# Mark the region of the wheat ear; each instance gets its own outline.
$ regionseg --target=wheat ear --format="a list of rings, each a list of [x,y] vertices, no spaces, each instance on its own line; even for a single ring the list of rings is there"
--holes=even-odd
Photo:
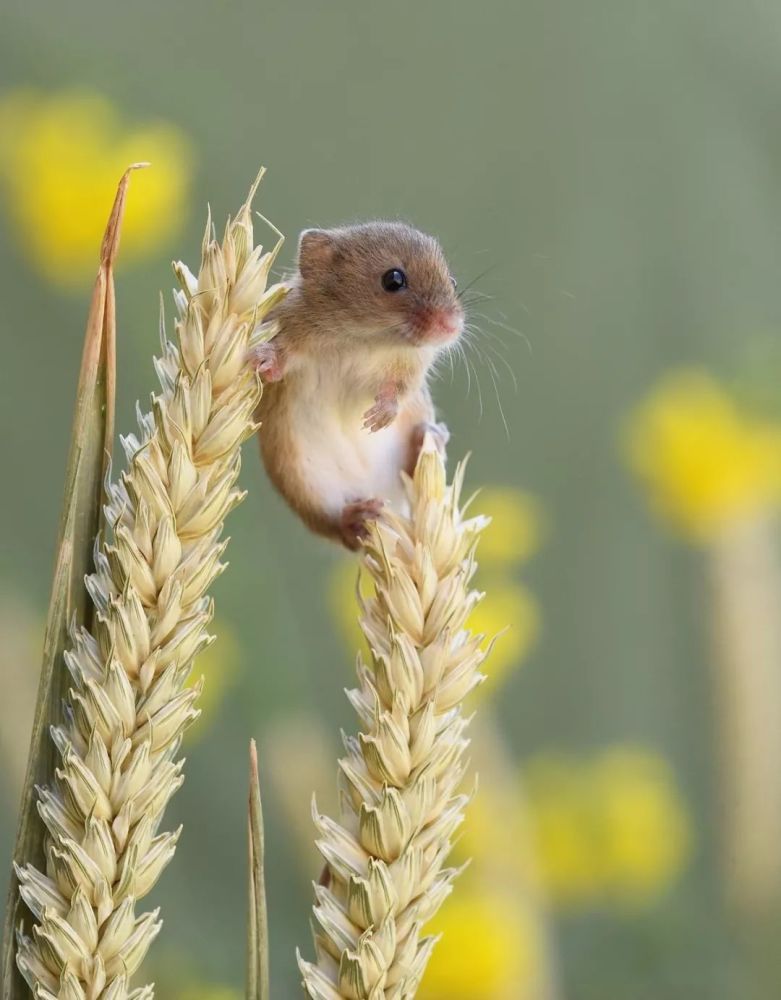
[[[465,771],[466,726],[460,703],[481,679],[482,637],[469,634],[464,625],[480,595],[470,589],[476,540],[487,518],[465,518],[459,502],[464,466],[458,466],[452,485],[446,485],[444,462],[430,439],[426,441],[413,478],[406,483],[410,512],[408,516],[387,515],[373,528],[361,562],[374,584],[374,596],[362,603],[361,625],[371,651],[371,666],[358,659],[358,687],[347,694],[360,720],[362,732],[345,740],[345,755],[339,762],[341,813],[339,823],[313,810],[319,849],[329,868],[328,884],[315,886],[316,963],[299,960],[305,990],[313,1000],[401,1000],[414,996],[436,939],[422,935],[422,929],[447,896],[455,870],[445,867],[453,833],[461,822],[467,797],[459,791]]]
[[[137,902],[148,893],[173,854],[180,831],[157,832],[167,803],[182,782],[182,760],[176,760],[183,730],[196,716],[197,687],[184,687],[196,654],[212,641],[206,630],[213,611],[207,588],[225,567],[221,560],[227,541],[220,541],[224,517],[244,496],[236,487],[240,464],[240,444],[255,431],[254,413],[259,397],[258,380],[246,362],[248,346],[261,318],[284,291],[265,287],[274,255],[254,246],[250,203],[258,182],[219,245],[208,222],[197,279],[181,262],[173,266],[182,289],[175,292],[177,345],[167,341],[161,321],[162,355],[155,363],[161,390],[152,397],[152,413],[138,415],[139,433],[122,439],[128,467],[117,483],[107,485],[106,520],[112,539],[95,547],[95,571],[86,581],[96,612],[94,629],[75,629],[65,658],[73,683],[60,725],[51,731],[62,762],[49,786],[39,789],[39,811],[48,831],[45,872],[28,865],[17,869],[21,895],[35,918],[31,937],[19,932],[16,962],[38,1000],[147,1000],[154,994],[150,985],[131,990],[129,982],[159,930],[158,911],[136,914]]]

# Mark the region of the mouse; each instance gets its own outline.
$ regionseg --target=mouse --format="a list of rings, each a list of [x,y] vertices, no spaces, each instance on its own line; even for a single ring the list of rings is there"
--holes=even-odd
[[[404,511],[403,473],[412,474],[427,433],[444,455],[449,435],[446,425],[437,421],[429,383],[434,363],[461,337],[465,317],[455,281],[438,240],[402,222],[372,221],[329,229],[307,229],[299,237],[295,274],[286,282],[287,294],[265,319],[273,335],[252,349],[250,358],[264,386],[258,412],[261,456],[271,483],[310,530],[356,551],[367,535],[369,522],[377,518],[385,506]]]

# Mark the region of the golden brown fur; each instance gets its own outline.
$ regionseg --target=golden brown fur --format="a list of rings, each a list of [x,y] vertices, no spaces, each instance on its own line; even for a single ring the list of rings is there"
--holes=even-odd
[[[355,548],[365,530],[365,520],[377,514],[381,503],[402,504],[400,472],[413,468],[422,439],[422,427],[434,427],[434,410],[426,379],[437,353],[460,334],[463,316],[442,251],[434,239],[399,223],[370,223],[336,230],[304,232],[300,241],[298,267],[287,297],[271,318],[279,325],[276,336],[257,350],[256,363],[265,384],[260,410],[262,456],[271,481],[311,530]],[[383,285],[383,275],[394,268],[404,273],[405,287],[389,292]]]

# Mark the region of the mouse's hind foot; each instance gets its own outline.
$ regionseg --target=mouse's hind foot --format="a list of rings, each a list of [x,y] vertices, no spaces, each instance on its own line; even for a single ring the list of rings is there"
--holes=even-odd
[[[345,505],[341,514],[339,529],[341,538],[346,547],[352,550],[357,550],[368,534],[368,523],[378,518],[385,502],[377,498],[368,498],[354,501]]]

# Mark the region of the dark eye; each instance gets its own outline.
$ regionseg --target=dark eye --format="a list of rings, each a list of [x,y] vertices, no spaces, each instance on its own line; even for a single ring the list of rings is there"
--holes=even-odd
[[[455,291],[456,288],[457,290],[458,285],[457,281],[455,277],[451,275],[450,278],[451,283]]]
[[[394,268],[387,271],[382,275],[381,281],[383,289],[389,292],[396,292],[407,286],[407,279],[405,273],[400,269]]]

